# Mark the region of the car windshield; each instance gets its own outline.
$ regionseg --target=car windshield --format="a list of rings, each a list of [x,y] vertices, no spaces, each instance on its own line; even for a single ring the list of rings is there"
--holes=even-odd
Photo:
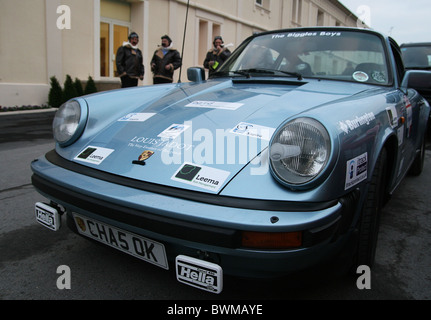
[[[430,69],[431,69],[431,44],[427,45],[407,46],[401,48],[402,53],[404,62],[406,68]]]
[[[390,79],[384,49],[381,38],[371,33],[341,30],[312,30],[299,32],[291,31],[258,35],[242,45],[220,69],[214,76],[268,76],[296,77],[300,79],[309,77],[323,79],[321,78],[386,85],[390,83]]]

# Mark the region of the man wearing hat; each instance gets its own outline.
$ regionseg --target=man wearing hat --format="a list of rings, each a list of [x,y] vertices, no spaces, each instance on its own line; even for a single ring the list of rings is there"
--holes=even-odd
[[[143,80],[145,71],[143,64],[143,56],[141,50],[137,46],[139,41],[139,37],[137,33],[133,32],[128,37],[129,42],[124,42],[122,46],[118,48],[116,56],[116,63],[118,76],[121,78],[122,88],[137,86],[138,84],[138,79]]]
[[[213,44],[214,47],[210,50],[208,52],[204,61],[204,67],[209,70],[209,76],[210,76],[220,68],[221,66],[227,59],[231,54],[231,53],[228,49],[224,47],[224,43],[222,37],[217,35],[214,39]]]
[[[182,63],[182,58],[181,60],[180,54],[177,50],[172,47],[172,41],[169,36],[165,35],[161,37],[162,42],[160,47],[154,53],[153,57],[151,61],[151,68],[154,75],[153,78],[153,84],[168,83],[172,83],[173,79],[174,71],[180,67]]]

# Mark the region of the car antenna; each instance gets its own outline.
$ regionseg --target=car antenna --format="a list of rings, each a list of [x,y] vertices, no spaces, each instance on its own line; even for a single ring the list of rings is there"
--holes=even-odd
[[[188,0],[187,3],[186,15],[185,22],[184,31],[182,47],[181,57],[182,61],[180,68],[179,75],[178,83],[181,83],[181,76],[183,64],[183,60],[184,48],[186,35],[187,25],[189,9],[190,0]]]

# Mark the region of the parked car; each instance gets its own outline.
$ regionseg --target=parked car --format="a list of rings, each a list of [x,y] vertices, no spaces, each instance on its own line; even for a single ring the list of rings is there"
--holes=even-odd
[[[431,43],[408,43],[400,45],[405,67],[408,70],[424,70],[431,71]],[[416,80],[419,82],[415,84],[415,87],[419,93],[431,104],[431,89],[430,91],[431,84],[430,80],[423,79],[423,82],[420,78]]]
[[[59,108],[52,125],[57,147],[31,164],[33,185],[51,203],[37,203],[35,207],[36,218],[42,225],[57,231],[64,219],[74,232],[176,273],[178,281],[214,293],[222,292],[224,275],[244,277],[279,277],[312,267],[337,256],[349,243],[354,243],[352,267],[373,264],[378,235],[380,211],[408,171],[418,175],[423,170],[425,149],[425,131],[430,110],[429,105],[412,86],[418,78],[431,79],[431,73],[423,71],[405,71],[399,46],[393,40],[373,31],[363,29],[318,27],[271,31],[253,35],[245,40],[211,79],[206,80],[202,68],[190,68],[186,71],[191,82],[123,89],[72,99]]]
[[[431,70],[431,43],[427,43],[405,43],[400,46],[406,69]]]

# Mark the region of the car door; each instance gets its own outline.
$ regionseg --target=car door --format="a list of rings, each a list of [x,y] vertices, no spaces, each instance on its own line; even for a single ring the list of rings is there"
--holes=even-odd
[[[398,143],[400,151],[400,160],[398,172],[398,176],[402,177],[404,172],[406,171],[415,157],[417,145],[419,147],[422,137],[419,133],[418,127],[420,123],[420,111],[421,105],[419,102],[419,94],[413,89],[401,90],[401,85],[405,72],[403,61],[401,57],[401,52],[396,42],[391,39],[390,43],[395,65],[395,69],[399,77],[394,77],[398,91],[399,98],[397,102],[397,109],[399,113],[398,118],[398,124],[397,131]]]

